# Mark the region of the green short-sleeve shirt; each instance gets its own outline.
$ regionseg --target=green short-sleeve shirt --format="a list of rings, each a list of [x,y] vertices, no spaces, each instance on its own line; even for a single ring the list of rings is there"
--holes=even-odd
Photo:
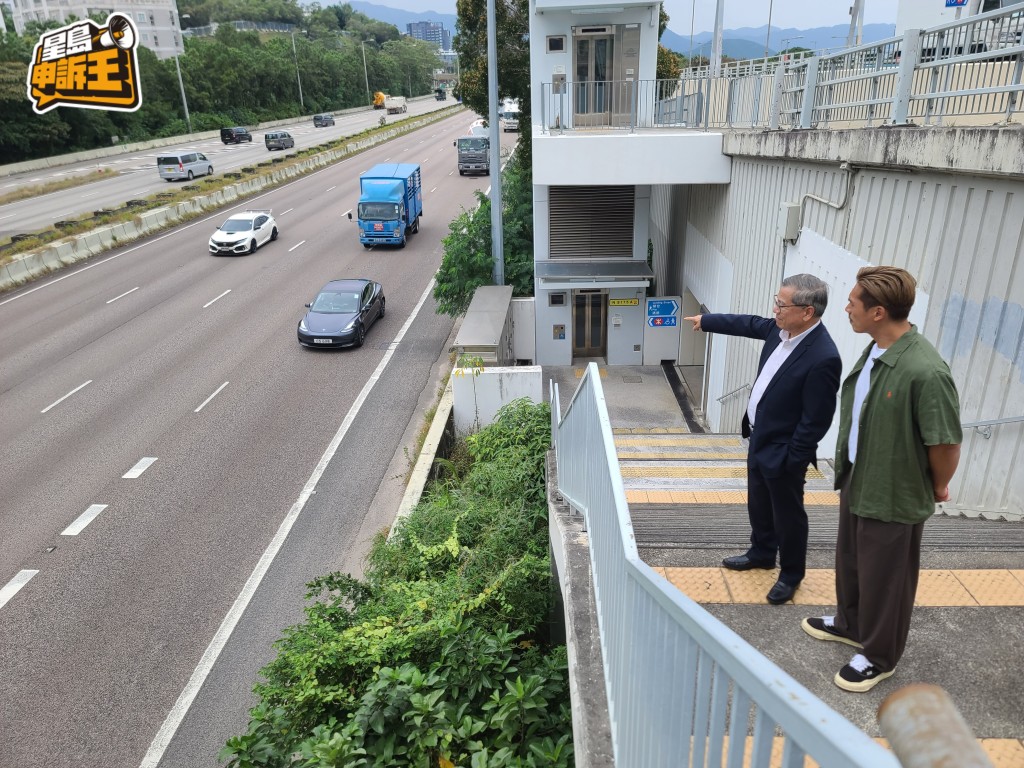
[[[848,447],[856,382],[869,353],[870,344],[842,384],[839,433],[836,456],[836,489],[850,476],[850,509],[853,514],[882,521],[914,524],[924,521],[934,512],[935,504],[927,448],[934,445],[956,445],[962,442],[958,394],[948,366],[931,344],[913,326],[878,358],[872,367],[870,388],[860,414],[856,464],[850,465]]]

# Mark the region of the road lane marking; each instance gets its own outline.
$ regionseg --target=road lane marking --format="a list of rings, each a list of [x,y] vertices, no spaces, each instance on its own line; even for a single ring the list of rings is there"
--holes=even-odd
[[[430,190],[430,193],[434,193],[432,192],[436,191],[437,187],[435,187]]]
[[[217,301],[225,296],[232,291],[228,289],[218,296],[203,306],[203,308],[207,308]]]
[[[61,533],[62,536],[76,536],[109,505],[103,504],[92,504],[82,514]]]
[[[113,303],[115,301],[134,292],[134,291],[139,290],[139,287],[136,287],[128,291],[105,302],[107,304]]]
[[[418,315],[427,298],[432,295],[434,284],[433,278],[421,296],[416,306],[394,339],[393,346],[386,352],[357,397],[308,480],[222,622],[180,695],[172,707],[141,762],[140,768],[157,768],[167,748],[258,588],[288,536],[291,529],[333,458],[366,399],[382,375],[402,339]]]
[[[194,410],[194,413],[198,413],[211,401],[227,386],[229,382],[225,381],[222,385],[215,390],[201,405]]]
[[[88,380],[69,392],[65,395],[42,410],[40,413],[44,414],[59,404],[63,401],[83,388],[92,382],[92,380]]]
[[[291,208],[287,209],[279,215],[283,215],[288,213],[295,209],[294,208]]]
[[[303,240],[288,250],[289,253],[293,251],[299,247],[307,241]]]
[[[347,218],[350,213],[352,213],[353,209],[349,209],[341,214],[343,218]]]
[[[450,171],[448,175],[450,176],[453,175],[454,171]]]
[[[335,185],[330,187],[324,192],[328,192],[332,191],[337,188],[337,185]]]
[[[12,598],[16,595],[18,591],[28,583],[39,571],[37,570],[22,570],[11,579],[0,591],[0,609]]]
[[[135,466],[122,476],[122,479],[135,479],[141,476],[157,459],[156,457],[144,457],[137,462]]]

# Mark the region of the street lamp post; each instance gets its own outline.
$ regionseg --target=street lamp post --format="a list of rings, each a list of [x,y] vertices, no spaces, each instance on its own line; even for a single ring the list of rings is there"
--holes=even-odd
[[[300,74],[294,35],[294,31],[292,31],[291,35],[293,50],[293,56],[295,61],[299,95],[300,99],[300,105],[304,113],[304,103],[301,85],[301,79]]]
[[[175,62],[178,81],[183,104],[184,112],[189,134],[192,134],[192,126],[180,68],[179,58],[180,54],[175,50]],[[190,18],[190,14],[185,14],[180,17],[181,19]],[[182,49],[184,49],[183,34],[181,38]],[[179,22],[179,31],[180,29],[180,20]]]
[[[769,0],[768,27],[766,38],[764,54],[764,58],[767,59],[769,54],[769,48],[771,28],[771,24],[773,5],[773,0]]]
[[[364,80],[365,82],[368,105],[372,106],[372,100],[368,83],[368,77],[365,53],[365,40],[360,40],[364,70]]]
[[[785,44],[791,41],[799,39],[803,39],[802,35],[795,36],[782,39],[782,50],[785,50],[789,47]]]

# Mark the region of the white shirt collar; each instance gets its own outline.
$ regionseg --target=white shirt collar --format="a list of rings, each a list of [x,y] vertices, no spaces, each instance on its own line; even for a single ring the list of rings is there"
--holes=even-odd
[[[795,337],[790,337],[789,331],[781,330],[779,334],[783,344],[789,347],[793,347],[800,343],[805,337],[819,325],[822,323],[819,319],[809,328]]]

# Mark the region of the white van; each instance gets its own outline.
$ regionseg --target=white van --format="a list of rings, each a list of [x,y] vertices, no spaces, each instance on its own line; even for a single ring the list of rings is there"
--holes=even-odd
[[[214,172],[212,164],[204,154],[197,152],[189,152],[160,156],[157,159],[158,170],[160,177],[168,181],[181,180],[192,180],[195,176],[210,175]]]

